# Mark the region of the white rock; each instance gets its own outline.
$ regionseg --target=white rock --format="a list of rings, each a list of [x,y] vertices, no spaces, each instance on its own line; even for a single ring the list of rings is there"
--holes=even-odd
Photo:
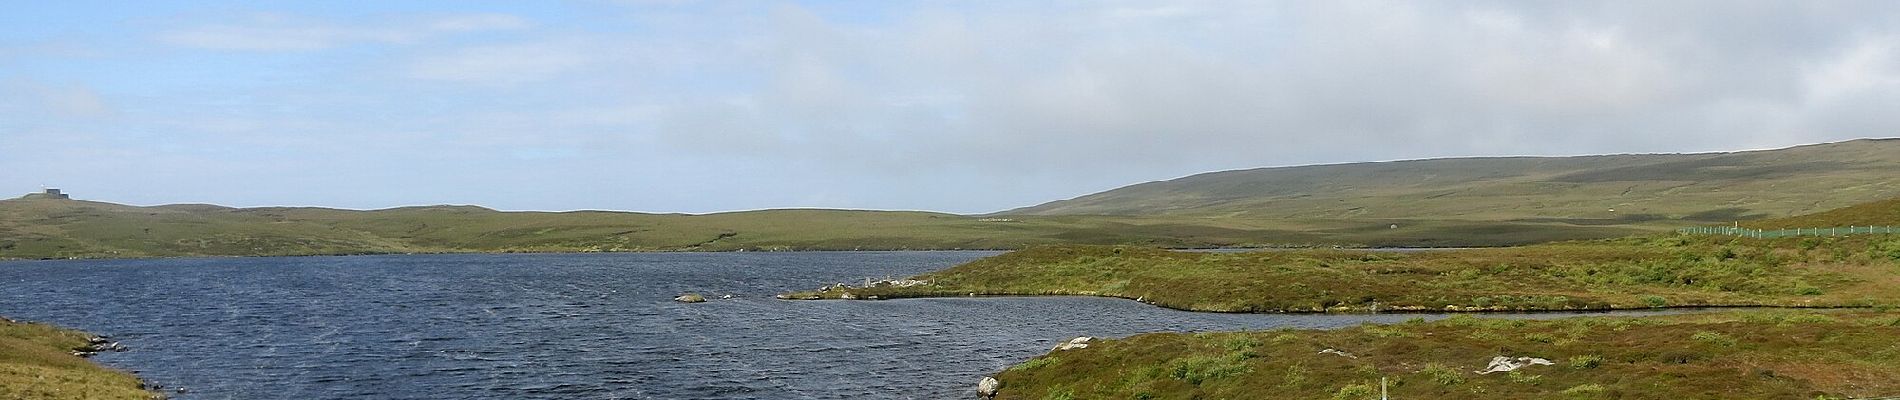
[[[995,378],[986,376],[980,380],[977,386],[977,392],[981,398],[988,399],[996,396],[1002,384]]]
[[[1350,353],[1335,349],[1328,348],[1323,350],[1318,353],[1321,354],[1332,354],[1352,359],[1359,358],[1355,355]]]
[[[1494,372],[1508,372],[1532,365],[1555,365],[1552,361],[1546,359],[1529,357],[1517,357],[1497,356],[1492,359],[1488,365],[1486,370],[1477,372],[1480,374],[1486,374]]]
[[[1057,345],[1051,351],[1061,351],[1086,348],[1089,346],[1088,343],[1093,338],[1084,336],[1082,337],[1077,337]]]

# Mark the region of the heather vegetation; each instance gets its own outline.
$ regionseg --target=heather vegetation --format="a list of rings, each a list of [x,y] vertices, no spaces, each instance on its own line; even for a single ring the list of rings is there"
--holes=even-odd
[[[1054,352],[995,375],[1003,384],[998,399],[1042,399],[1050,396],[1099,399],[1378,399],[1380,379],[1386,379],[1392,399],[1632,399],[1766,399],[1867,398],[1900,394],[1900,341],[1900,315],[1873,312],[1749,311],[1650,317],[1600,317],[1539,321],[1461,316],[1439,321],[1365,326],[1336,330],[1282,330],[1222,333],[1159,333],[1092,342],[1089,348]],[[1513,371],[1481,374],[1494,356],[1543,358],[1551,364],[1532,364]]]
[[[1817,213],[1792,217],[1743,222],[1741,227],[1760,229],[1783,229],[1867,226],[1900,226],[1900,197],[1885,200],[1856,205]]]

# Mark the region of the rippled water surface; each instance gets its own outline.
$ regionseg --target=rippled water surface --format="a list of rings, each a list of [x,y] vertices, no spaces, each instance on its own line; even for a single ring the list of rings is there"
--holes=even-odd
[[[946,267],[994,253],[982,252],[839,252],[831,253],[728,253],[445,255],[24,262],[0,262],[0,316],[53,323],[113,336],[133,350],[101,355],[99,361],[138,373],[153,384],[190,389],[177,399],[860,399],[970,398],[979,377],[1045,352],[1055,341],[1075,336],[1119,337],[1144,332],[1289,327],[1341,327],[1368,321],[1400,321],[1417,315],[1305,316],[1216,314],[1172,311],[1118,299],[1057,297],[864,301],[779,301],[770,295],[835,282],[861,282],[864,277],[905,276]],[[689,290],[710,295],[707,304],[680,304],[669,299]]]

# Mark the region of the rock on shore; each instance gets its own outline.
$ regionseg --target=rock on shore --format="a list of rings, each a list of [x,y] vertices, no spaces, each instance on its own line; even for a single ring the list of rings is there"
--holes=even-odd
[[[1059,344],[1052,349],[1052,351],[1063,351],[1067,350],[1087,348],[1092,338],[1085,336],[1077,337]]]
[[[996,396],[1001,386],[1001,382],[993,377],[986,376],[981,379],[977,386],[977,392],[982,399],[991,399]]]

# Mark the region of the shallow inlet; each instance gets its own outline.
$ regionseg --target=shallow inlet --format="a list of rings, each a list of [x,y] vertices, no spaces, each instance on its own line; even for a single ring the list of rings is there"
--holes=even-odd
[[[1352,315],[1213,314],[1168,310],[1120,299],[1075,297],[954,298],[881,301],[799,302],[773,300],[772,294],[871,277],[910,276],[997,253],[993,252],[823,252],[819,253],[704,253],[453,255],[4,262],[0,270],[0,314],[113,335],[134,350],[99,356],[100,362],[137,372],[152,383],[190,389],[177,399],[318,398],[761,399],[956,398],[967,396],[977,379],[1047,351],[1054,342],[1076,336],[1120,337],[1143,332],[1335,327],[1445,316],[1428,314]],[[686,291],[708,294],[708,303],[680,304],[670,298]],[[1488,314],[1489,317],[1561,318],[1575,313]]]

